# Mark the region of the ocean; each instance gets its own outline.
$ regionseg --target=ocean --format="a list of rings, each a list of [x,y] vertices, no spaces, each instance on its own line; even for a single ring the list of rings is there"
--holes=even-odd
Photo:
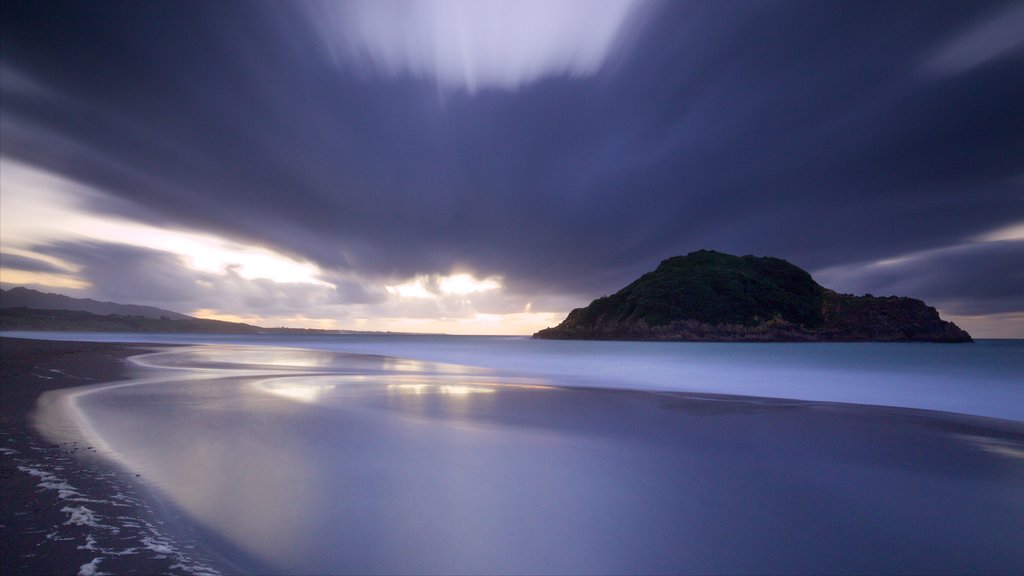
[[[183,344],[218,344],[294,348],[374,355],[492,369],[504,374],[548,379],[562,386],[712,393],[917,408],[1024,421],[1024,340],[980,340],[974,344],[952,345],[922,343],[708,343],[556,341],[533,340],[527,337],[401,335],[276,336],[164,335],[104,333],[4,332],[3,336],[84,341]]]
[[[535,341],[527,338],[375,335],[311,336],[231,336],[8,333],[4,336],[193,345],[138,357],[139,379],[49,393],[39,422],[52,437],[78,437],[139,478],[174,510],[224,541],[255,571],[282,573],[873,573],[888,572],[979,573],[1024,572],[1024,341],[980,341],[975,344],[746,344]]]

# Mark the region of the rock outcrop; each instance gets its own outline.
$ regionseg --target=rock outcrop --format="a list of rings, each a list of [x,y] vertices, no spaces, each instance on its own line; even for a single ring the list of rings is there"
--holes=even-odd
[[[537,332],[535,338],[554,339],[658,340],[673,341],[895,341],[972,342],[970,335],[951,322],[942,320],[937,311],[920,300],[903,297],[856,296],[837,293],[821,286],[804,270],[778,258],[746,256],[741,257],[702,249],[687,255],[666,259],[657,268],[611,296],[599,298],[586,307],[573,310],[560,325]]]

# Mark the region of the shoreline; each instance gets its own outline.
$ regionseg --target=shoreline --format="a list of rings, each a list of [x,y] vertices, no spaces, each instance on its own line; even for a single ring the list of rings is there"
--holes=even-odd
[[[204,530],[158,490],[126,469],[95,454],[96,448],[69,440],[67,445],[49,444],[31,424],[31,416],[42,393],[90,384],[116,385],[120,381],[149,373],[146,367],[127,362],[128,357],[177,347],[163,344],[129,344],[3,339],[0,344],[3,353],[0,449],[4,495],[2,522],[2,573],[268,573],[273,571],[210,530]],[[778,435],[792,435],[791,427],[830,434],[837,426],[856,435],[825,450],[845,452],[843,466],[874,462],[923,472],[943,466],[932,443],[971,445],[971,451],[990,453],[1019,472],[1000,472],[995,477],[1019,476],[1020,460],[1024,459],[1024,422],[913,408],[710,393],[551,386],[572,394],[573,402],[552,403],[532,394],[507,392],[492,411],[463,415],[476,425],[526,427],[534,431],[611,434],[648,443],[680,424],[711,439],[708,452],[695,452],[702,458],[719,458],[723,443],[739,447],[753,438],[771,439],[771,449],[788,458],[802,452],[798,442],[780,442]],[[897,456],[888,454],[887,434],[908,435],[917,437]],[[644,417],[624,429],[622,407],[643,410]],[[610,416],[609,425],[575,419],[580,411]],[[915,451],[927,445],[934,455],[920,458]],[[613,412],[587,412],[595,407]],[[805,442],[819,442],[812,434]],[[740,424],[740,433],[730,428]]]
[[[144,370],[129,363],[127,358],[171,346],[142,344],[36,340],[1,337],[0,342],[0,467],[0,484],[4,495],[0,509],[0,573],[7,574],[203,574],[238,573],[240,566],[224,557],[220,543],[210,547],[211,536],[191,523],[140,480],[105,457],[96,447],[72,440],[56,444],[45,438],[33,423],[39,398],[48,392],[124,380]]]
[[[215,344],[272,346],[381,356],[438,364],[453,364],[495,370],[500,374],[542,378],[553,384],[581,387],[722,394],[746,397],[775,397],[866,405],[894,406],[991,417],[1024,422],[1024,392],[1016,384],[1024,379],[1024,340],[984,340],[971,347],[949,347],[926,343],[783,343],[761,344],[572,341],[540,341],[518,337],[386,337],[382,336],[292,337],[257,336],[240,338],[195,336],[65,333],[11,333],[7,336],[61,340],[138,342],[149,344]]]

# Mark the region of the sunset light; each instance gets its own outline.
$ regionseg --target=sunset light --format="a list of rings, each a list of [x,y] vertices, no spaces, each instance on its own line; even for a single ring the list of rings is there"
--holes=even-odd
[[[806,0],[1,0],[0,5],[0,524],[0,575],[240,574],[1024,574],[1024,1]]]

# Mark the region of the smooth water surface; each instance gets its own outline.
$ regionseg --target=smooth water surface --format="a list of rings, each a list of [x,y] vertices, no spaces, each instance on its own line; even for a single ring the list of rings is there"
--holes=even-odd
[[[186,347],[138,358],[146,370],[141,381],[64,391],[62,403],[87,439],[142,477],[202,526],[215,531],[276,573],[983,573],[1024,571],[1024,426],[1018,421],[798,401],[602,389],[637,387],[648,377],[651,389],[723,386],[718,392],[754,387],[760,396],[796,397],[799,391],[856,396],[855,382],[875,391],[910,380],[896,397],[909,398],[940,374],[939,390],[958,405],[971,397],[964,379],[986,383],[991,397],[1018,398],[1008,379],[1021,370],[1014,345],[936,346],[848,345],[645,345],[638,343],[543,343],[520,339],[372,338],[303,341],[302,347],[220,344]]]
[[[273,346],[376,355],[495,369],[503,374],[550,379],[561,386],[572,386],[713,393],[920,408],[1024,421],[1024,340],[982,340],[972,344],[892,343],[689,343],[558,341],[533,340],[525,337],[488,337],[389,335],[269,336],[22,332],[5,332],[5,336],[97,341],[193,344],[241,344],[253,346]]]

